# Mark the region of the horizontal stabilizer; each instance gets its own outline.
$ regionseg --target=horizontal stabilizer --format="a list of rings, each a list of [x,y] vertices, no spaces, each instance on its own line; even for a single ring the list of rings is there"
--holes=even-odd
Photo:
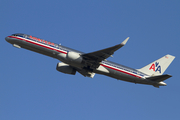
[[[150,77],[146,78],[146,79],[156,82],[160,82],[165,80],[173,76],[166,74],[164,75],[162,75]]]

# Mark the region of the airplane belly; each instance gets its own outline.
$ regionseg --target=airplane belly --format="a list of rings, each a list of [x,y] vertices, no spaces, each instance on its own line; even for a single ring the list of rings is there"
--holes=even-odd
[[[95,73],[101,74],[114,78],[118,80],[121,80],[129,82],[138,83],[144,84],[148,84],[148,82],[142,78],[135,77],[121,72],[114,70],[113,70],[109,68],[105,68],[110,72],[106,73],[108,72],[101,72],[103,71],[99,72],[97,72]]]
[[[107,68],[104,68],[109,72],[105,72],[101,70],[102,71],[96,71],[98,70],[95,71],[96,73],[105,75],[119,80],[130,81],[128,82],[134,81],[131,79],[134,79],[125,74],[111,69]]]
[[[41,54],[46,55],[51,57],[56,58],[56,56],[57,52],[53,50],[50,50],[46,48],[32,44],[25,41],[21,41],[18,40],[14,41],[14,44],[16,44],[25,49],[27,49]]]

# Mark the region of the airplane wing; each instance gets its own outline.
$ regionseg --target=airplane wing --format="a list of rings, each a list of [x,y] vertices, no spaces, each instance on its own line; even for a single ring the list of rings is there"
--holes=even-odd
[[[128,36],[121,44],[116,45],[112,47],[107,48],[102,50],[97,51],[85,54],[82,54],[82,57],[88,62],[92,64],[90,66],[94,65],[92,66],[97,67],[98,67],[100,62],[103,60],[104,60],[113,55],[115,51],[124,46],[127,42],[129,38]]]

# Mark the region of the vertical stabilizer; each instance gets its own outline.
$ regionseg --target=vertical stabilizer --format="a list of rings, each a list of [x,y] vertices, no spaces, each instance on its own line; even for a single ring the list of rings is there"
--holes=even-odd
[[[153,76],[162,75],[174,59],[175,57],[176,56],[169,55],[165,55],[165,56],[155,61],[140,69],[137,70],[141,72],[142,72],[150,76]]]

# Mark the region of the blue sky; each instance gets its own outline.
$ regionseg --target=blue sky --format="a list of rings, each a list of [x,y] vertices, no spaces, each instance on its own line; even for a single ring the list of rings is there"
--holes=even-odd
[[[179,60],[180,28],[180,0],[175,0],[171,1],[165,0],[153,0],[149,1],[139,0],[135,1],[131,0],[97,0],[77,1],[69,0],[64,1],[54,0],[49,1],[39,0],[2,0],[0,6],[1,25],[0,30],[1,45],[0,50],[1,54],[0,85],[0,120],[37,120],[41,119],[46,120],[97,120],[101,119],[106,120],[117,120],[121,119],[132,120],[170,120],[180,120],[180,87],[179,70],[180,64]],[[140,68],[167,54],[177,56],[164,74],[170,74],[174,76],[166,81],[167,86],[158,88],[151,86],[136,84],[125,82],[108,77],[96,74],[93,79],[84,77],[78,73],[74,76],[61,73],[56,70],[56,65],[59,61],[49,57],[23,49],[14,48],[11,44],[7,43],[4,38],[14,33],[26,33],[40,38],[85,52],[91,52],[112,46],[121,43],[126,37],[130,37],[128,43],[122,48],[114,53],[114,58],[108,58],[108,60],[115,62],[134,68]]]

